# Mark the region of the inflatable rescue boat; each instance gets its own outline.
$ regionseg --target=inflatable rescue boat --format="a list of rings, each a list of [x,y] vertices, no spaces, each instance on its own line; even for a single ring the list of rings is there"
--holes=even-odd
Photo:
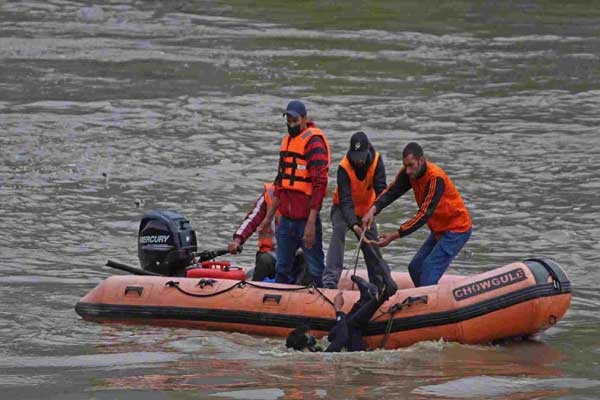
[[[400,288],[374,315],[363,335],[370,348],[400,348],[425,340],[441,340],[472,344],[487,343],[502,339],[534,335],[557,323],[568,309],[571,297],[571,285],[564,271],[555,261],[544,258],[532,258],[469,277],[446,275],[438,285],[414,288],[407,274],[393,273]],[[335,323],[335,313],[332,301],[338,290],[269,283],[206,277],[176,277],[119,275],[107,278],[77,303],[75,311],[87,321],[144,324],[240,332],[250,334],[285,337],[300,324],[308,324],[315,336],[325,336]],[[358,290],[344,290],[344,310],[348,312],[359,296]]]
[[[107,265],[135,274],[110,276],[77,303],[75,311],[87,321],[149,324],[218,330],[284,337],[300,324],[308,324],[316,336],[324,336],[335,325],[335,313],[332,301],[338,290],[249,281],[248,270],[214,258],[226,254],[227,250],[197,252],[196,236],[188,219],[177,212],[159,210],[146,213],[139,224],[138,255],[142,270],[110,261]],[[374,315],[364,333],[369,348],[399,348],[424,340],[442,340],[466,343],[486,343],[506,338],[533,335],[557,323],[567,311],[571,297],[571,286],[566,274],[554,260],[535,258],[513,263],[481,274],[469,277],[445,274],[437,285],[414,288],[408,273],[391,273],[399,289]],[[348,312],[359,296],[359,291],[354,289],[346,271],[338,285],[344,292],[344,309]],[[366,278],[366,270],[359,273]]]

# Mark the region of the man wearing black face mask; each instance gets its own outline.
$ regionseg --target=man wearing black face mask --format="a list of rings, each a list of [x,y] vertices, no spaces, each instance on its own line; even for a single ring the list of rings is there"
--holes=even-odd
[[[277,210],[281,215],[279,228],[276,233],[277,245],[276,255],[275,280],[279,283],[293,283],[297,274],[294,268],[294,257],[297,249],[302,248],[311,277],[312,283],[318,287],[322,287],[322,275],[324,267],[324,256],[322,244],[322,228],[319,213],[327,190],[328,172],[330,161],[329,145],[323,132],[308,118],[306,108],[303,102],[296,100],[289,102],[283,114],[286,118],[288,132],[281,142],[278,173],[274,183],[275,187],[271,204],[263,221],[256,230],[260,233],[269,227]]]
[[[350,229],[354,232],[357,238],[361,238],[363,231],[361,224],[361,217],[365,215],[377,197],[386,187],[386,174],[384,165],[381,155],[375,150],[364,132],[357,132],[351,137],[349,150],[340,163],[337,173],[337,186],[334,192],[332,209],[330,214],[333,230],[327,253],[325,269],[323,275],[323,285],[328,288],[336,288],[342,271],[346,232]],[[389,297],[396,292],[397,286],[390,276],[390,268],[384,260],[378,247],[361,242],[361,248],[367,268],[370,282],[376,285],[381,290],[385,290]],[[370,228],[364,233],[365,238],[375,240],[378,236],[376,225],[372,224]]]

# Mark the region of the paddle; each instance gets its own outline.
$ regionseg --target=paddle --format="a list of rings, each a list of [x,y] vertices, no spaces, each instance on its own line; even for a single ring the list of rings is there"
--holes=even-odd
[[[129,272],[135,275],[143,275],[158,276],[162,276],[162,275],[149,271],[148,271],[130,266],[117,262],[109,260],[108,260],[106,264],[106,266],[122,270],[128,272]]]

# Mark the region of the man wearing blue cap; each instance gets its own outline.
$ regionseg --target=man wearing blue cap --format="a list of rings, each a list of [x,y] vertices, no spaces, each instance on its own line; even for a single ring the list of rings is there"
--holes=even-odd
[[[281,215],[279,228],[276,233],[277,244],[276,257],[276,271],[275,280],[279,283],[293,283],[297,274],[294,267],[294,257],[297,249],[302,247],[313,285],[322,287],[322,276],[324,268],[324,255],[322,243],[322,228],[319,214],[327,191],[328,171],[330,160],[329,144],[323,132],[308,118],[305,104],[297,99],[289,102],[284,113],[287,123],[287,133],[281,141],[278,170],[272,202],[263,221],[257,229],[259,234],[270,225],[277,210]]]

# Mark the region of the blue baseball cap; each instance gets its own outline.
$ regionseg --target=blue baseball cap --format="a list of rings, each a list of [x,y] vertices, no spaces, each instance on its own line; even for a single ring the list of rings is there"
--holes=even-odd
[[[286,108],[286,110],[283,114],[283,116],[288,116],[288,115],[294,118],[303,117],[307,115],[306,107],[305,107],[304,103],[298,100],[294,100],[289,102]]]

